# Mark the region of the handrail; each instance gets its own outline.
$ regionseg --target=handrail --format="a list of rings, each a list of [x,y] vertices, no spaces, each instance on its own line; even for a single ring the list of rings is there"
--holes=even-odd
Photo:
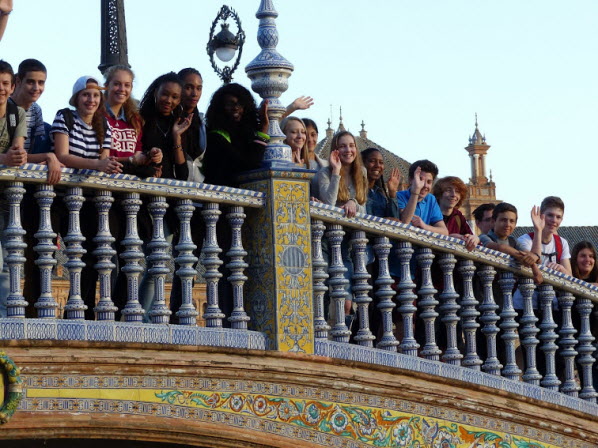
[[[150,194],[167,197],[230,204],[249,207],[263,207],[265,203],[265,193],[230,187],[168,179],[156,178],[149,178],[143,179],[136,176],[124,174],[114,174],[110,175],[93,170],[63,168],[59,186],[76,186],[94,189],[108,189],[112,191],[146,194]],[[29,163],[19,167],[11,167],[0,165],[0,181],[18,181],[32,183],[46,183],[47,167],[43,165]]]
[[[508,255],[498,251],[479,246],[473,251],[466,250],[464,242],[455,238],[420,229],[410,225],[384,218],[359,213],[353,218],[344,217],[344,211],[340,208],[312,201],[310,205],[311,217],[325,222],[337,224],[356,230],[362,230],[378,236],[385,236],[392,239],[406,241],[414,244],[443,252],[449,252],[461,258],[489,265],[526,277],[532,278],[531,270],[520,266],[513,258]],[[540,266],[544,282],[565,291],[570,292],[598,303],[598,287],[581,280],[546,267]]]

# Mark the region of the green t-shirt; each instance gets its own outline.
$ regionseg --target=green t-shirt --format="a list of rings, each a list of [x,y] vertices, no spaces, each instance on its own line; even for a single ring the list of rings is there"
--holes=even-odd
[[[5,114],[5,117],[0,118],[0,153],[5,153],[10,147],[12,143],[9,139],[8,129]],[[19,121],[15,131],[14,137],[27,137],[27,129],[26,114],[23,108],[18,107]]]

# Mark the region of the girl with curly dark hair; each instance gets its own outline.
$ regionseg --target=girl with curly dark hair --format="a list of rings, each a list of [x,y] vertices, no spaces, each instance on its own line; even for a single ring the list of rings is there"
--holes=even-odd
[[[269,123],[267,116],[267,102],[264,102],[258,116],[258,110],[254,99],[249,91],[239,84],[233,83],[223,86],[214,93],[206,114],[207,126],[207,147],[203,166],[206,183],[238,187],[238,175],[245,171],[259,168],[269,136],[266,134]]]
[[[190,127],[192,116],[183,114],[180,104],[183,85],[181,80],[175,72],[170,72],[158,77],[147,89],[140,103],[140,113],[145,122],[143,128],[142,143],[144,152],[151,153],[157,149],[161,150],[163,157],[162,162],[161,177],[182,180],[187,180],[189,173],[181,136]]]

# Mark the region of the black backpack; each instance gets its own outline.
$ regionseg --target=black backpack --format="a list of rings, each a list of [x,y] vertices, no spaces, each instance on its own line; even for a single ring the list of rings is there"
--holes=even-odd
[[[18,107],[11,97],[7,102],[6,117],[7,128],[9,137],[9,145],[11,145],[16,131],[16,129],[19,123],[19,118]]]

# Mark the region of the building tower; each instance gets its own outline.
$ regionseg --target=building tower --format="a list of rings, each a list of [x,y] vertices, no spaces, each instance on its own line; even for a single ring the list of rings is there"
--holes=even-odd
[[[101,60],[98,69],[103,73],[110,67],[116,65],[124,65],[130,67],[128,63],[128,55],[124,4],[124,0],[101,0]]]
[[[471,225],[473,230],[475,224],[472,213],[478,206],[484,203],[500,203],[501,201],[496,199],[496,186],[492,179],[492,175],[487,176],[487,165],[486,158],[490,145],[487,144],[486,139],[479,130],[477,114],[476,112],[475,129],[473,134],[469,139],[469,145],[464,149],[469,153],[471,169],[471,176],[467,184],[468,190],[468,198],[463,204],[461,210]]]

